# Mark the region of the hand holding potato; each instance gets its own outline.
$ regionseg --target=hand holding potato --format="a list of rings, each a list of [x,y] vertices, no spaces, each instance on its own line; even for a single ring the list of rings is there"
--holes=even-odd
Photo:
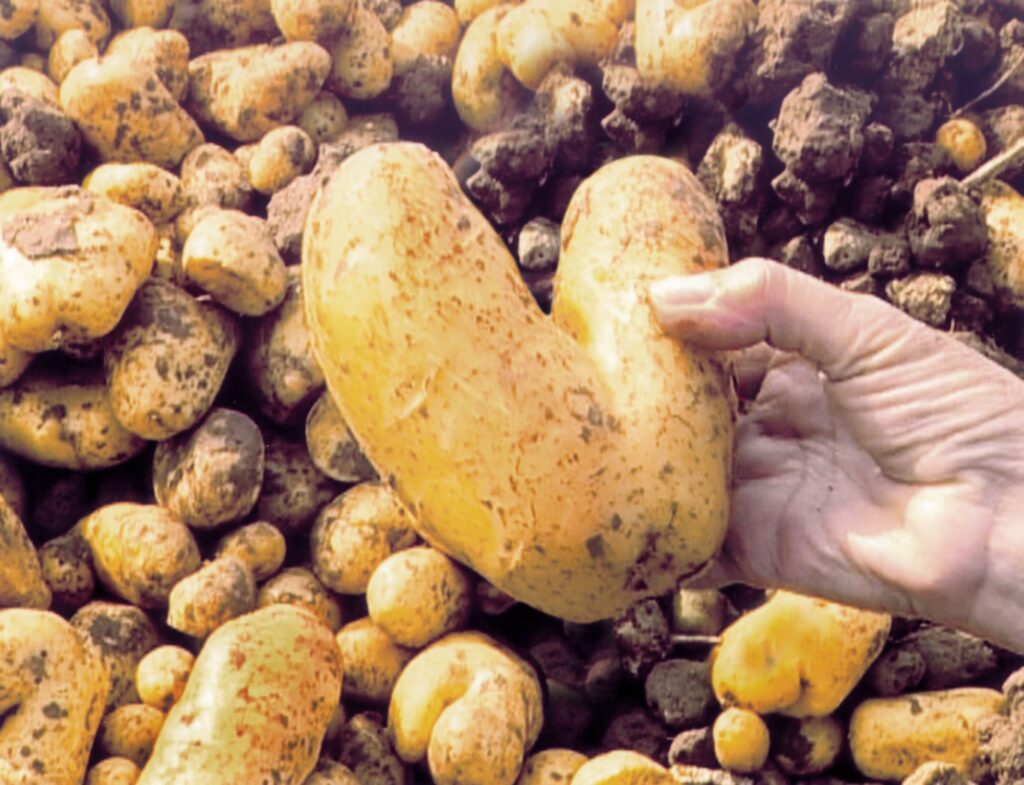
[[[1019,579],[1024,526],[1024,383],[950,337],[933,331],[877,299],[845,293],[782,266],[751,259],[712,276],[670,279],[652,291],[657,314],[665,328],[692,343],[714,349],[738,349],[766,340],[778,351],[760,350],[761,362],[748,353],[739,386],[761,389],[738,429],[736,466],[730,527],[718,577],[792,589],[904,615],[923,616],[967,630],[1014,649],[1024,650],[1024,589]]]

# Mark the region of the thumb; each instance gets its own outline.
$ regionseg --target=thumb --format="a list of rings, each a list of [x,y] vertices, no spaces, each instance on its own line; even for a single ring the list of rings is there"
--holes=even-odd
[[[845,292],[829,284],[768,259],[750,258],[724,269],[692,275],[672,277],[652,284],[650,292],[655,316],[668,333],[705,348],[719,350],[747,348],[763,340],[778,350],[797,353],[819,367],[834,379],[861,372],[882,349],[889,348],[888,361],[893,361],[892,348],[904,344],[907,335],[916,335],[923,327],[901,312],[875,297]]]

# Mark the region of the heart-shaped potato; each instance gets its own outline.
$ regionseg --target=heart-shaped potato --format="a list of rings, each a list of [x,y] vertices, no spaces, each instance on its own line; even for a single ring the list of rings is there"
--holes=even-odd
[[[368,458],[413,514],[420,534],[431,544],[473,568],[504,592],[554,615],[581,623],[613,616],[643,596],[663,593],[715,555],[724,537],[733,431],[733,401],[727,375],[716,358],[693,351],[661,332],[647,303],[647,286],[656,278],[723,266],[727,262],[723,228],[711,201],[685,166],[664,158],[634,157],[608,164],[579,187],[564,219],[561,258],[551,319],[535,305],[501,239],[465,197],[444,161],[419,144],[393,143],[366,148],[345,161],[317,197],[306,224],[303,252],[303,287],[310,330],[330,391]]]

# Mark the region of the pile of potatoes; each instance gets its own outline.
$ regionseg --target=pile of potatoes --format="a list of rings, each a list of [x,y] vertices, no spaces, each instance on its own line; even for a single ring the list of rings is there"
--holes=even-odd
[[[715,556],[724,536],[736,406],[727,360],[677,345],[655,326],[643,292],[652,279],[727,265],[726,231],[714,202],[678,155],[621,157],[578,179],[551,242],[560,261],[550,317],[537,306],[503,237],[462,192],[460,153],[500,148],[503,131],[542,104],[554,119],[569,117],[574,74],[587,74],[627,46],[643,79],[683,96],[705,97],[725,85],[759,12],[748,0],[0,0],[0,785],[413,785],[641,785],[777,782],[829,775],[921,783],[989,777],[978,723],[1010,712],[998,681],[1021,662],[968,637],[784,592],[696,592],[676,587]],[[986,190],[996,288],[1023,292],[1021,196],[1001,182]],[[267,219],[273,199],[289,210],[292,236]],[[437,152],[412,141],[435,122],[444,133]],[[662,675],[673,668],[697,675],[686,689]]]

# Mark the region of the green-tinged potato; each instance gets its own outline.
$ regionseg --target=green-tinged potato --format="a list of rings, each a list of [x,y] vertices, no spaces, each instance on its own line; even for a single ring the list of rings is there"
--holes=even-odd
[[[393,65],[396,74],[403,74],[419,55],[454,58],[461,35],[461,28],[458,16],[451,6],[438,0],[418,0],[411,5],[405,7],[397,24],[391,32]]]
[[[439,157],[418,144],[394,143],[369,147],[346,159],[318,195],[307,221],[302,254],[307,320],[331,394],[373,466],[395,487],[424,540],[470,567],[513,597],[567,620],[587,622],[614,616],[640,598],[664,593],[717,553],[725,533],[733,425],[733,400],[728,378],[717,357],[693,351],[661,332],[647,304],[647,286],[658,277],[720,267],[726,260],[724,232],[715,207],[685,166],[664,158],[638,156],[609,163],[578,188],[566,214],[552,319],[538,309],[502,240],[463,195],[453,174]]]
[[[311,558],[313,570],[324,584],[334,591],[344,594],[361,594],[366,592],[371,576],[382,562],[396,552],[414,545],[417,539],[411,518],[389,486],[376,482],[365,482],[350,488],[322,509],[311,532]]]
[[[81,62],[68,73],[60,87],[60,104],[104,161],[144,161],[168,168],[176,166],[190,150],[203,142],[203,136],[197,125],[178,103],[153,71],[131,57],[116,54]]]
[[[183,186],[179,177],[149,162],[103,164],[92,171],[82,182],[83,188],[119,204],[139,210],[155,225],[163,224],[171,220],[184,209],[187,203]]]
[[[845,729],[841,720],[833,715],[825,717],[815,717],[800,719],[781,718],[773,725],[771,750],[773,758],[781,769],[788,774],[798,776],[816,775],[828,770],[837,760],[845,745]]]
[[[102,584],[116,595],[143,608],[160,608],[166,606],[171,590],[178,581],[199,569],[200,561],[198,547],[188,527],[160,506],[124,502],[104,505],[78,523],[77,527],[90,549],[97,576]]]
[[[640,753],[630,750],[615,750],[594,757],[579,767],[570,781],[570,785],[674,785],[675,781],[667,770],[653,760]]]
[[[121,32],[112,39],[106,51],[106,55],[117,55],[122,56],[153,72],[175,100],[181,103],[187,92],[189,83],[188,66],[190,52],[187,39],[180,32],[168,30],[156,30],[151,27],[135,27]]]
[[[155,450],[153,464],[153,487],[157,502],[177,518],[192,527],[202,529],[212,528],[243,518],[253,509],[260,492],[264,471],[264,444],[259,427],[246,415],[230,409],[213,409],[195,430],[160,443]]]
[[[462,568],[442,553],[428,546],[418,546],[399,551],[383,560],[372,573],[366,591],[368,611],[372,621],[399,644],[413,648],[419,648],[463,626],[470,611],[472,593],[470,583]]]
[[[2,324],[0,324],[0,388],[8,386],[18,379],[31,363],[34,355],[12,346],[4,336]]]
[[[256,608],[256,588],[254,576],[246,563],[232,556],[225,556],[209,562],[195,572],[179,581],[171,592],[168,603],[167,622],[168,626],[193,637],[203,638],[228,621],[251,611]]]
[[[254,189],[266,195],[270,195],[284,188],[296,178],[308,172],[312,167],[316,159],[317,151],[316,145],[306,132],[295,125],[287,125],[275,129],[267,133],[256,145],[248,159],[247,165],[250,181]]]
[[[483,634],[468,632],[448,635],[417,654],[403,671],[394,688],[389,706],[388,723],[398,756],[409,763],[427,760],[433,781],[438,785],[513,785],[528,751],[535,743],[543,722],[541,687],[531,666]]]
[[[287,268],[287,290],[281,306],[262,318],[252,331],[243,353],[248,388],[262,414],[276,424],[289,424],[304,416],[311,402],[324,390],[324,379],[316,360],[306,323],[301,290],[301,274],[297,266]]]
[[[353,19],[360,4],[358,0],[270,0],[270,5],[276,24],[288,41],[312,41],[328,46],[351,27]]]
[[[0,781],[6,785],[80,785],[84,779],[90,753],[110,687],[110,681],[102,662],[67,621],[48,611],[25,609],[0,610],[0,715],[4,718],[0,728]]]
[[[312,461],[320,471],[335,480],[348,483],[359,483],[376,479],[376,472],[363,453],[328,392],[323,392],[307,415],[305,431],[307,447]]]
[[[134,762],[127,758],[121,757],[114,757],[101,760],[88,770],[84,785],[135,785],[141,770]]]
[[[304,782],[303,785],[364,785],[348,767],[327,758],[320,758],[314,770]],[[346,684],[348,675],[346,672]]]
[[[0,451],[0,495],[19,518],[24,520],[29,512],[27,490],[24,477],[16,462],[9,456]]]
[[[38,17],[40,0],[9,0],[4,5],[3,12],[0,16],[0,39],[12,40],[18,38],[32,28]]]
[[[3,555],[0,559],[0,608],[7,607],[49,608],[52,598],[50,589],[44,579],[38,554],[28,535],[20,517],[0,494],[0,551]]]
[[[284,263],[262,219],[234,210],[217,209],[200,218],[189,234],[182,251],[183,271],[188,281],[207,292],[228,309],[245,316],[260,316],[277,307],[284,299],[287,290],[288,276]]]
[[[760,713],[776,712],[794,717],[821,717],[831,714],[853,689],[881,651],[889,631],[891,619],[887,614],[871,612],[781,590],[775,592],[765,604],[741,617],[724,631],[712,665],[712,686],[722,706],[736,706]]]
[[[213,52],[194,59],[189,64],[190,83],[188,105],[193,114],[205,123],[239,142],[255,141],[274,128],[292,122],[318,93],[331,67],[331,57],[325,49],[311,42],[293,42],[278,46],[260,45]]]
[[[958,688],[948,690],[907,694],[892,698],[869,699],[860,704],[850,718],[848,737],[853,760],[859,770],[868,778],[879,780],[902,780],[928,761],[939,761],[955,765],[966,778],[978,781],[984,771],[976,725],[979,720],[998,713],[1003,703],[1003,695],[998,691],[982,688]]]
[[[348,114],[343,104],[334,94],[327,91],[321,91],[318,95],[303,111],[295,123],[306,132],[317,145],[334,140],[348,125]]]
[[[707,95],[726,83],[732,75],[738,55],[757,19],[757,6],[750,0],[691,0],[683,5],[671,0],[636,0],[636,56],[638,69],[644,77],[689,95]]]
[[[731,707],[725,709],[715,720],[712,730],[714,752],[717,760],[724,769],[741,773],[751,773],[763,768],[768,756],[770,747],[769,730],[762,718],[756,713],[742,708]]]
[[[183,693],[195,661],[194,655],[186,649],[173,645],[163,645],[150,650],[138,663],[135,674],[135,685],[140,701],[165,713],[180,698]]]
[[[0,290],[0,303],[5,341],[27,352],[42,352],[70,344],[85,343],[108,334],[117,324],[136,291],[150,274],[156,249],[156,231],[143,214],[74,186],[57,188],[19,188],[0,194],[0,279],[6,283]]]
[[[140,288],[121,322],[108,341],[104,355],[105,377],[111,405],[118,420],[125,428],[147,439],[164,440],[190,429],[206,415],[220,389],[239,344],[240,332],[236,321],[227,311],[212,303],[199,301],[183,289],[168,281],[154,278]]]
[[[231,556],[240,560],[248,566],[257,582],[262,581],[277,573],[284,561],[286,553],[286,541],[279,529],[266,521],[258,521],[235,529],[223,537],[218,543],[215,554],[216,558]]]
[[[83,29],[75,28],[63,32],[49,51],[47,59],[47,73],[54,82],[59,85],[74,66],[83,61],[98,57],[100,53],[95,43]]]
[[[122,427],[114,415],[100,368],[72,366],[56,357],[36,361],[13,385],[0,390],[0,447],[40,465],[79,470],[103,469],[121,463],[141,452],[147,442]]]
[[[95,587],[95,578],[91,563],[91,557],[88,547],[76,531],[65,535],[53,538],[39,548],[39,559],[43,578],[52,593],[54,605],[63,610],[78,609],[92,598]]]
[[[18,90],[33,98],[46,102],[54,106],[59,106],[59,86],[45,74],[35,69],[24,66],[12,66],[0,71],[0,93],[10,89]]]
[[[332,757],[351,769],[360,785],[404,785],[411,780],[405,766],[395,753],[388,731],[382,724],[381,717],[375,712],[364,712],[353,717],[340,728],[334,741]]]
[[[1010,186],[998,180],[992,180],[984,187],[981,200],[988,230],[989,243],[985,256],[988,270],[997,298],[1006,305],[1014,309],[1024,311],[1024,197]]]
[[[398,644],[367,616],[341,627],[336,636],[344,667],[345,677],[344,698],[379,704],[387,704],[395,684],[401,672],[415,654],[414,650]]]
[[[35,27],[35,42],[37,50],[46,51],[64,31],[77,28],[85,30],[100,49],[105,43],[111,31],[110,19],[100,0],[40,0],[38,16]]]
[[[265,435],[265,471],[262,489],[256,510],[256,517],[274,524],[286,535],[302,532],[312,525],[321,508],[337,496],[339,491],[338,484],[320,471],[313,463],[303,441],[294,440],[289,436],[267,431]]]
[[[372,99],[385,91],[391,83],[393,72],[393,64],[390,34],[377,15],[358,3],[350,28],[347,32],[339,37],[330,50],[331,66],[327,81],[328,88],[343,97],[364,100]]]
[[[452,91],[454,105],[461,120],[473,130],[482,132],[494,130],[505,124],[524,105],[526,92],[501,60],[497,44],[499,26],[503,18],[514,6],[510,3],[501,3],[476,16],[464,32],[453,64]]]
[[[516,785],[568,785],[574,775],[579,768],[588,761],[587,756],[574,750],[561,748],[551,748],[531,755],[525,760],[521,773]]]
[[[161,643],[160,635],[153,622],[145,612],[136,606],[102,601],[93,601],[80,608],[71,618],[71,624],[84,636],[86,641],[102,660],[110,679],[110,690],[106,700],[106,712],[110,711],[119,706],[139,702],[134,679],[138,664],[145,655]]]
[[[257,607],[264,608],[278,604],[283,604],[299,606],[314,614],[325,627],[336,633],[342,624],[342,613],[340,605],[311,571],[301,567],[294,567],[282,571],[269,580],[261,587],[257,596]]]
[[[101,724],[97,742],[98,750],[106,756],[127,757],[140,767],[144,766],[151,754],[157,737],[165,719],[164,711],[142,703],[131,703],[120,706],[105,716]]]
[[[342,667],[335,639],[313,614],[294,606],[276,605],[237,618],[218,628],[207,640],[197,658],[184,694],[168,713],[155,748],[138,781],[138,785],[222,785],[226,782],[249,783],[273,782],[279,785],[301,785],[316,763],[328,722],[339,700],[342,684]]]
[[[157,28],[164,27],[169,20],[175,5],[175,0],[108,0],[112,12],[126,28],[133,28],[152,27]]]

